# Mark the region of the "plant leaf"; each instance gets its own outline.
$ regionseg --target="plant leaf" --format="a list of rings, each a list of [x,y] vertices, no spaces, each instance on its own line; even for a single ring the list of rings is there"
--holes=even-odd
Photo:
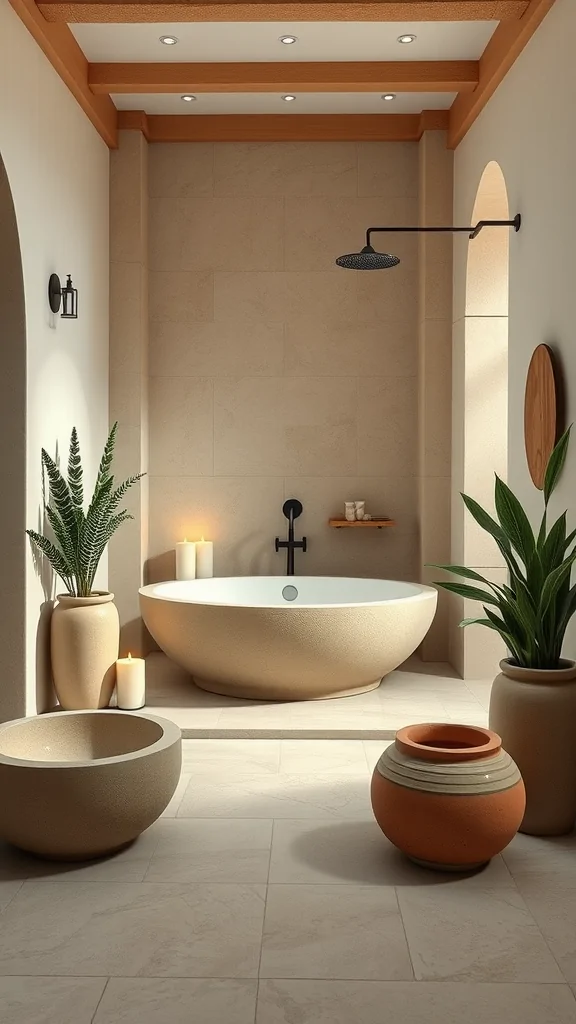
[[[32,542],[48,560],[55,571],[69,589],[73,575],[73,570],[68,564],[64,556],[49,539],[32,530],[26,530],[26,532]]]
[[[474,587],[464,584],[449,582],[435,581],[434,585],[439,586],[446,590],[468,599],[484,602],[498,606],[498,601],[493,595],[484,591],[479,588]]]
[[[551,495],[557,484],[565,463],[572,426],[572,423],[561,437],[555,446],[549,458],[545,474],[543,491],[544,491],[545,506],[547,506]]]
[[[505,482],[496,475],[495,482],[495,506],[500,523],[513,548],[517,551],[525,565],[528,566],[536,545],[531,525],[520,502]]]
[[[68,466],[68,485],[74,506],[80,515],[80,521],[83,517],[83,474],[78,436],[76,427],[73,427],[70,440]]]
[[[495,539],[500,544],[508,550],[510,549],[510,541],[499,524],[471,497],[461,492],[461,496],[468,510],[479,525]]]
[[[570,575],[572,565],[576,557],[576,552],[573,552],[563,563],[551,572],[545,580],[540,599],[538,612],[540,617],[543,617],[547,612],[553,600],[557,595],[562,585]]]
[[[427,566],[440,569],[461,576],[461,577],[483,583],[496,589],[501,590],[498,586],[492,583],[476,571],[463,566],[455,565],[450,565],[427,563]]]

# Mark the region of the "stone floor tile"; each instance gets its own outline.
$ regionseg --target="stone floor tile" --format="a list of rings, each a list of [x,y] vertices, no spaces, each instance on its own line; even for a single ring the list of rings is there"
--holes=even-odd
[[[268,891],[260,972],[260,977],[271,978],[408,979],[414,977],[394,889],[390,887],[311,885],[270,885]]]
[[[502,982],[557,982],[563,979],[543,937],[521,896],[515,888],[486,888],[478,886],[438,886],[398,887],[398,897],[417,980],[454,980]]]

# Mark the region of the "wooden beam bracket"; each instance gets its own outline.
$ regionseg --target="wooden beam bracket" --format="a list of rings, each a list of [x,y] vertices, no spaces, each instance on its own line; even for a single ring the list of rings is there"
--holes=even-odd
[[[148,115],[142,111],[119,111],[119,129],[142,131],[149,142],[211,142],[330,141],[418,141],[425,130],[445,130],[448,125],[449,110],[428,110],[418,114],[336,114],[308,115],[304,114],[232,115]]]

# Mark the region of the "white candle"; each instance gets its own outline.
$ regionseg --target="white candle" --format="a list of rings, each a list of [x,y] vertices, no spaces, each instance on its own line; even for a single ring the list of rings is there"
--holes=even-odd
[[[201,541],[196,543],[196,574],[198,579],[213,578],[213,542],[207,541],[202,537]]]
[[[134,710],[145,706],[145,660],[140,658],[132,658],[130,652],[127,658],[118,659],[116,663],[117,703],[118,708],[126,710]]]
[[[184,541],[176,544],[176,580],[194,580],[196,577],[196,546],[194,542],[189,542],[185,539]]]

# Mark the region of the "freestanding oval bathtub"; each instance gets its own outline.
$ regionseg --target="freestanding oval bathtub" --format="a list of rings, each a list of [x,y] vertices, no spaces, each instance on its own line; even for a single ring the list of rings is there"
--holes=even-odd
[[[404,661],[421,642],[433,621],[438,593],[428,586],[384,580],[319,577],[280,577],[219,578],[155,584],[139,590],[143,620],[155,640],[169,657],[193,675],[198,687],[226,695],[268,700],[310,700],[350,695],[377,687],[383,677]]]

